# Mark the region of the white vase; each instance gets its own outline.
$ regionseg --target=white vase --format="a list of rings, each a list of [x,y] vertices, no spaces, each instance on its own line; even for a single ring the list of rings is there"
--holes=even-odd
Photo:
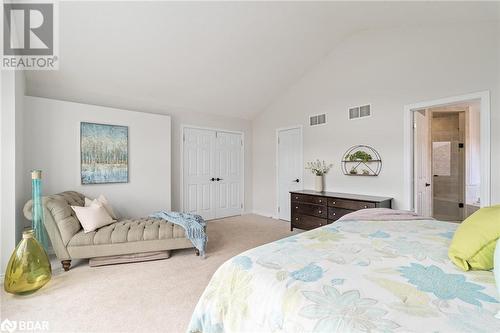
[[[318,192],[323,192],[324,189],[323,184],[323,178],[322,174],[321,176],[316,175],[315,178],[315,191]]]

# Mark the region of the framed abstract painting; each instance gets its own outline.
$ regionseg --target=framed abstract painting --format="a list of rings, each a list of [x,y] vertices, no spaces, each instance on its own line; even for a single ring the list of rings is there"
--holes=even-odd
[[[128,127],[125,126],[80,122],[80,129],[81,184],[128,183]]]

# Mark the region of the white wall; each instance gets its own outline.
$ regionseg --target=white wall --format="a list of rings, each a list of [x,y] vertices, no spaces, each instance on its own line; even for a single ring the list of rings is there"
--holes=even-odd
[[[244,183],[245,193],[244,207],[246,212],[252,212],[252,143],[252,123],[250,120],[202,113],[184,109],[173,109],[167,106],[164,108],[152,107],[147,100],[137,99],[133,96],[121,96],[112,104],[107,104],[104,106],[122,109],[137,110],[159,114],[167,114],[171,117],[172,141],[172,156],[171,160],[172,180],[172,210],[179,210],[181,207],[181,188],[180,184],[181,146],[181,125],[187,125],[243,132],[245,140],[245,148],[244,152],[245,162],[245,181]],[[102,100],[98,99],[79,99],[72,102],[100,104]]]
[[[69,190],[79,191],[90,197],[95,197],[102,193],[107,197],[119,215],[130,217],[144,216],[156,210],[171,208],[171,120],[169,116],[139,112],[26,96],[25,101],[24,173],[26,180],[24,187],[24,201],[31,197],[31,184],[29,180],[29,170],[37,168],[43,170],[43,194],[51,194]],[[121,184],[108,184],[80,185],[80,125],[81,121],[129,126],[129,182]]]
[[[326,179],[326,190],[395,197],[394,207],[404,208],[403,131],[403,107],[408,104],[479,91],[491,90],[492,155],[492,203],[500,202],[500,144],[499,29],[498,24],[486,24],[470,25],[463,21],[460,25],[418,27],[389,30],[372,30],[362,32],[347,39],[265,110],[253,123],[254,148],[253,153],[253,203],[254,211],[273,216],[276,208],[275,169],[275,128],[297,125],[304,125],[304,160],[323,159],[335,165]],[[354,144],[369,144],[380,152],[383,162],[382,173],[377,177],[350,177],[342,174],[339,161],[345,150]],[[347,120],[347,107],[371,102],[373,117],[352,121]],[[329,124],[312,128],[308,126],[308,115],[327,112]],[[313,188],[313,176],[305,172],[305,188]]]
[[[1,264],[0,268],[2,276],[11,254],[20,238],[22,231],[24,222],[22,215],[22,175],[20,171],[23,167],[23,103],[25,84],[24,73],[20,71],[1,71],[1,101],[0,124],[0,212],[1,244],[0,248],[1,254]],[[17,186],[18,182],[21,186]]]
[[[24,188],[25,181],[29,181],[23,172],[24,168],[24,137],[25,133],[24,128],[24,113],[25,83],[24,72],[16,72],[15,96],[16,110],[16,131],[15,135],[16,143],[15,155],[16,170],[15,174],[16,192],[15,198],[16,202],[16,244],[21,238],[25,223],[24,220],[23,208],[25,203]]]

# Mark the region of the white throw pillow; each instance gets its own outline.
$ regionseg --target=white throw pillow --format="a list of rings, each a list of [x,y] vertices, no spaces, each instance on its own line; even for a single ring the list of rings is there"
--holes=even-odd
[[[118,218],[114,211],[112,207],[109,203],[107,199],[105,198],[103,194],[102,194],[96,199],[92,200],[86,197],[85,200],[85,207],[89,207],[94,202],[98,202],[102,204],[107,211],[110,216],[114,219],[118,219]]]
[[[86,207],[76,206],[70,206],[75,212],[77,217],[81,224],[83,228],[85,233],[91,232],[104,226],[111,224],[115,222],[101,203],[97,202],[93,202],[90,206]]]

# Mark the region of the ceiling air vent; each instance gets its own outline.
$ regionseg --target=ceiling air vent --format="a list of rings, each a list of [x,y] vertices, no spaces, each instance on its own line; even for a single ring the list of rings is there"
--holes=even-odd
[[[349,118],[350,120],[359,118],[368,117],[371,115],[371,105],[367,104],[369,105],[365,105],[353,107],[349,108]]]
[[[315,126],[319,125],[326,124],[326,114],[320,114],[318,115],[310,116],[310,126]]]

